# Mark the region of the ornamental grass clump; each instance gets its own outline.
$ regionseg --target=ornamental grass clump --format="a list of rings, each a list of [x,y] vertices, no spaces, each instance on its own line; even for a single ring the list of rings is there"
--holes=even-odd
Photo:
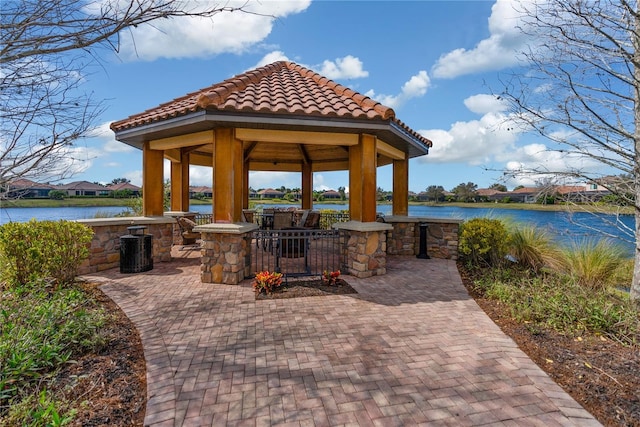
[[[549,267],[554,268],[557,264],[557,260],[561,258],[557,245],[553,242],[549,233],[546,228],[541,228],[530,225],[516,225],[513,229],[510,236],[509,253],[516,263],[522,267],[530,269],[536,272],[540,271],[544,267]]]
[[[282,274],[275,272],[264,271],[256,274],[255,279],[253,283],[253,287],[256,293],[262,293],[271,294],[277,287],[281,286],[282,282]]]
[[[557,268],[559,272],[569,276],[578,285],[594,290],[599,290],[618,285],[628,264],[628,259],[623,248],[610,240],[604,239],[599,240],[587,239],[583,241],[574,243],[560,252],[562,256]],[[629,284],[632,279],[629,277]]]

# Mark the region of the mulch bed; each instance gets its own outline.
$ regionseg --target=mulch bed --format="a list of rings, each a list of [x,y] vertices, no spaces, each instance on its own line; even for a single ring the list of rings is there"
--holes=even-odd
[[[343,279],[337,279],[334,285],[325,283],[320,279],[314,279],[312,280],[298,280],[285,282],[279,287],[269,294],[261,293],[256,293],[256,300],[268,300],[318,296],[337,295],[354,294],[358,292],[353,288]]]

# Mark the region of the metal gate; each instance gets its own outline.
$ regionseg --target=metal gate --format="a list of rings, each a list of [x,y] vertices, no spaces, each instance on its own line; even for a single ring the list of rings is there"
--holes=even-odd
[[[285,229],[283,230],[259,230],[253,233],[252,264],[252,275],[258,272],[265,271],[280,272],[286,277],[319,276],[325,271],[334,271],[342,269],[345,263],[341,248],[340,231],[334,230]]]

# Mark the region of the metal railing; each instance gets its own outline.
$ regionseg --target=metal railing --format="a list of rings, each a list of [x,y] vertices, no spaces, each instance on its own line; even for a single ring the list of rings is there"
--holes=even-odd
[[[293,229],[289,230],[259,230],[253,233],[252,262],[252,274],[263,271],[271,271],[283,273],[284,277],[320,276],[325,271],[334,271],[343,269],[345,262],[341,245],[340,232],[336,230],[318,230]]]
[[[350,217],[348,211],[342,211],[338,212],[321,212],[320,223],[320,229],[329,230],[334,223],[345,222],[349,221]],[[212,222],[212,214],[203,213],[199,213],[195,215],[194,221],[199,225],[207,224]],[[259,225],[263,225],[263,216],[262,212],[256,212],[253,216],[253,222]]]

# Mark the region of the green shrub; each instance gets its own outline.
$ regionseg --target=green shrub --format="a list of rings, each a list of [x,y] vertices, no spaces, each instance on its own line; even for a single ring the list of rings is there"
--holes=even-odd
[[[497,219],[479,218],[475,218],[463,223],[461,227],[459,245],[459,250],[465,259],[473,265],[479,265],[498,266],[503,263],[509,246],[509,234],[503,222]]]
[[[71,282],[77,274],[80,263],[89,256],[88,245],[91,241],[93,233],[91,229],[82,224],[68,221],[40,221],[32,220],[26,223],[8,223],[0,226],[0,264],[3,268],[0,273],[2,281],[12,285],[21,284],[40,279],[53,279],[56,284],[65,284]]]
[[[637,345],[640,341],[640,318],[633,304],[626,294],[608,289],[593,290],[579,285],[569,277],[552,274],[542,274],[520,269],[506,269],[475,270],[481,275],[475,279],[476,286],[489,298],[498,300],[508,305],[513,315],[517,320],[536,325],[543,325],[563,333],[578,334],[585,332],[604,334],[615,340],[628,345]]]
[[[26,398],[27,402],[34,393],[38,393],[48,374],[55,371],[59,366],[69,361],[76,353],[89,348],[95,349],[105,344],[100,329],[106,323],[106,316],[84,292],[75,288],[63,288],[49,292],[51,288],[46,288],[37,283],[24,285],[18,285],[2,293],[0,301],[0,425],[6,415],[7,408],[13,408]],[[51,407],[47,402],[45,409]]]
[[[52,190],[48,193],[48,197],[53,200],[63,200],[67,194],[66,192],[58,190]]]

